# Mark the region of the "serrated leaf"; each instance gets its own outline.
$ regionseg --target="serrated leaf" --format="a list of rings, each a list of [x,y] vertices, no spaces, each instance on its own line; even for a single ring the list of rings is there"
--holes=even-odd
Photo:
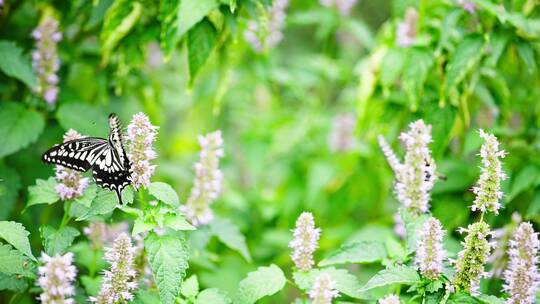
[[[180,205],[179,199],[177,194],[174,190],[169,184],[161,182],[152,182],[148,188],[149,193],[156,198],[164,203],[173,207],[178,208]]]
[[[89,208],[90,207],[92,202],[96,196],[98,191],[97,185],[95,184],[90,184],[84,191],[83,195],[75,199],[74,198],[74,202],[78,203],[84,206]]]
[[[239,252],[247,261],[251,261],[251,257],[248,249],[244,235],[240,232],[239,228],[235,225],[228,219],[216,218],[210,224],[210,229],[212,234],[218,237],[218,239],[230,248]]]
[[[106,64],[108,61],[110,55],[121,39],[123,39],[132,29],[141,15],[143,8],[140,2],[132,0],[117,0],[108,8],[104,18],[103,25],[100,36],[101,43],[101,47],[103,58],[102,62]]]
[[[211,289],[206,289],[200,292],[194,302],[194,304],[205,304],[209,303],[216,304],[228,304],[232,303],[231,299],[223,292],[216,288],[209,288]]]
[[[478,35],[470,35],[462,39],[453,55],[450,59],[446,68],[446,88],[451,90],[464,79],[467,74],[473,69],[483,56],[484,39]]]
[[[200,21],[212,10],[218,7],[219,4],[217,0],[182,0],[179,7],[178,14],[178,25],[177,34],[180,38],[196,24]]]
[[[0,290],[9,290],[20,293],[25,292],[28,287],[28,283],[23,279],[15,275],[10,275],[0,272]]]
[[[145,247],[148,255],[148,259],[156,284],[158,288],[161,300],[165,304],[173,304],[180,291],[181,282],[185,275],[188,267],[188,251],[185,239],[169,236],[158,236],[152,232],[145,238]]]
[[[182,214],[166,214],[164,220],[164,226],[171,228],[178,231],[187,230],[195,230],[196,228],[189,223]]]
[[[85,220],[98,215],[102,215],[110,213],[115,209],[118,204],[118,200],[116,194],[111,191],[103,189],[99,189],[96,196],[95,196],[87,213],[82,216],[77,218],[76,220],[79,221]]]
[[[34,205],[41,204],[52,204],[57,202],[60,198],[58,194],[55,189],[58,184],[55,178],[51,177],[47,180],[40,179],[36,180],[36,185],[31,186],[28,188],[29,194],[29,199],[26,208]]]
[[[84,103],[67,103],[60,106],[56,114],[59,123],[65,131],[66,130],[73,129],[85,136],[93,136],[106,137],[108,133],[108,125],[107,116],[102,112],[96,108]],[[85,117],[87,119],[81,119],[81,117]]]
[[[411,48],[409,51],[407,61],[403,70],[403,87],[409,99],[409,103],[412,109],[416,110],[418,108],[423,91],[424,85],[427,79],[430,69],[434,62],[434,57],[431,51],[425,49]]]
[[[386,247],[384,243],[375,241],[366,241],[362,242],[355,242],[342,245],[338,250],[332,253],[318,264],[322,267],[333,265],[352,263],[356,263],[360,264],[365,263],[372,263],[380,261],[387,257]]]
[[[29,59],[22,55],[22,49],[17,46],[14,42],[1,40],[0,43],[0,69],[7,75],[18,79],[25,83],[30,89],[36,89],[38,84],[37,78],[35,75],[30,63]]]
[[[22,224],[16,222],[10,221],[0,221],[0,237],[27,256],[36,262],[36,259],[32,253],[28,237],[29,233]]]
[[[15,170],[5,165],[0,163],[0,200],[2,207],[0,210],[0,220],[4,220],[7,219],[12,211],[18,197],[18,193],[21,187],[21,181],[19,173]]]
[[[380,271],[374,276],[361,288],[360,292],[365,292],[375,288],[396,284],[411,285],[416,284],[420,282],[420,277],[415,269],[405,266],[397,266],[399,267],[385,269]]]
[[[205,18],[188,31],[187,38],[188,59],[190,76],[190,83],[192,84],[199,71],[204,65],[210,56],[216,43],[217,37],[217,32],[212,23],[207,19]]]
[[[136,219],[135,219],[132,232],[132,235],[136,235],[145,232],[150,231],[158,226],[157,225],[154,221],[149,220],[145,220],[145,219],[141,217]]]
[[[49,256],[53,256],[57,254],[64,254],[69,246],[72,244],[75,238],[80,235],[80,232],[76,229],[72,227],[64,227],[57,230],[50,226],[44,226],[39,229],[43,240],[44,247],[46,252]]]
[[[338,269],[331,267],[322,269],[313,269],[307,272],[300,272],[298,271],[293,273],[293,277],[295,282],[299,288],[307,292],[312,288],[315,280],[322,272],[327,273],[336,283],[336,289],[341,293],[353,298],[360,299],[369,298],[358,291],[361,287],[356,277],[344,269]]]
[[[282,290],[286,283],[286,279],[282,270],[276,265],[273,264],[268,267],[260,267],[255,271],[248,273],[247,277],[240,282],[236,297],[235,303],[242,304],[251,304],[255,303],[263,297],[272,295]]]
[[[45,124],[43,117],[37,111],[26,109],[22,104],[8,102],[4,102],[0,108],[0,120],[3,124],[0,124],[0,158],[4,157],[20,150],[26,147],[37,140],[44,128]]]
[[[21,275],[27,277],[33,277],[34,275],[33,263],[24,255],[19,251],[14,249],[11,245],[6,244],[0,245],[0,272],[9,275]]]
[[[192,275],[187,279],[183,282],[181,289],[181,293],[184,297],[189,298],[194,298],[199,292],[199,285],[198,280],[196,275]]]

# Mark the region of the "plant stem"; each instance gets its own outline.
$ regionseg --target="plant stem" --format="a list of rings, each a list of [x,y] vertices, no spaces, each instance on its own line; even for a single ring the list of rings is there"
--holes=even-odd
[[[71,199],[70,201],[69,199],[66,203],[65,211],[64,212],[59,229],[63,228],[68,223],[71,218],[71,217],[69,214],[71,209],[72,203]]]

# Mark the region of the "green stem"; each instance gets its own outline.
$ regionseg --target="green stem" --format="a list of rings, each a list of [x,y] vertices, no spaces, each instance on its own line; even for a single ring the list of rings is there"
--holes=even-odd
[[[69,214],[71,209],[72,203],[71,199],[70,201],[69,199],[66,203],[65,211],[64,212],[59,229],[64,228],[71,218],[71,217]]]

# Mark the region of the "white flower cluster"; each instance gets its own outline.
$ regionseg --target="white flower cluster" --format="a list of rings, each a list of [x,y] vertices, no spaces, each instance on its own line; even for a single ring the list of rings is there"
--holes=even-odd
[[[432,217],[425,222],[419,236],[419,240],[417,246],[415,263],[419,266],[421,274],[423,275],[431,280],[435,280],[442,274],[443,266],[443,261],[445,257],[445,253],[443,247],[443,239],[444,233],[440,221]]]
[[[331,304],[333,298],[339,297],[339,293],[336,289],[336,282],[332,279],[328,273],[323,272],[317,276],[315,280],[312,288],[308,294],[313,304]]]
[[[75,290],[73,283],[75,280],[77,271],[76,267],[72,265],[74,254],[69,252],[62,256],[58,255],[51,257],[44,253],[42,253],[41,259],[45,266],[39,266],[38,271],[39,277],[36,283],[43,289],[38,299],[44,304],[70,304],[75,303],[73,298],[70,298],[75,295]]]
[[[396,179],[395,188],[397,199],[410,211],[417,213],[424,213],[428,211],[429,207],[430,194],[429,193],[437,179],[436,166],[431,154],[428,144],[432,142],[431,131],[431,125],[427,125],[421,120],[417,120],[409,125],[410,129],[408,132],[401,133],[400,138],[406,150],[404,163],[400,163],[395,155],[383,137],[379,136],[379,143],[394,173]]]
[[[282,31],[284,26],[286,15],[285,11],[289,4],[289,0],[274,0],[272,6],[265,11],[258,21],[250,20],[247,25],[247,29],[244,33],[244,38],[251,46],[254,51],[260,53],[267,49],[273,48],[283,39],[283,35]]]
[[[509,297],[506,302],[508,304],[530,304],[535,303],[537,290],[538,291],[540,276],[538,269],[538,251],[540,247],[540,242],[538,238],[538,234],[534,231],[533,226],[529,223],[525,222],[520,224],[515,233],[513,238],[509,244],[508,254],[510,258],[508,266],[504,273],[505,284],[503,286],[504,291],[508,293]]]
[[[135,188],[146,187],[150,184],[150,179],[154,172],[156,166],[151,164],[150,161],[156,158],[157,154],[153,148],[153,143],[157,135],[158,127],[152,125],[148,117],[143,113],[141,112],[134,115],[133,116],[131,121],[127,128],[127,143],[128,157],[131,162],[132,170],[132,183]]]
[[[503,194],[500,190],[500,182],[507,178],[506,174],[502,171],[502,167],[500,159],[505,157],[505,151],[503,150],[499,151],[499,143],[496,137],[493,135],[480,130],[480,135],[485,141],[481,148],[480,153],[482,160],[481,174],[478,183],[472,190],[477,195],[471,207],[473,211],[479,210],[483,212],[489,211],[498,214],[498,210],[502,207],[498,201],[502,198]]]
[[[89,179],[82,176],[82,173],[72,169],[63,166],[57,165],[55,168],[55,177],[59,183],[56,185],[55,189],[58,194],[62,200],[74,199],[83,195],[84,191],[89,185]],[[64,138],[64,142],[79,139],[83,137],[76,130],[70,129],[65,133]]]
[[[310,271],[314,263],[313,254],[318,246],[318,241],[320,236],[321,230],[320,228],[315,228],[315,224],[313,216],[311,212],[303,212],[298,218],[296,222],[296,227],[293,232],[294,238],[289,244],[289,246],[293,251],[291,257],[297,268],[301,271]]]
[[[198,226],[208,224],[213,218],[213,212],[210,206],[221,194],[223,181],[223,174],[219,168],[219,161],[224,155],[222,134],[219,130],[198,138],[201,151],[199,155],[200,159],[194,166],[196,177],[187,202],[181,208],[187,218],[191,221],[193,225]]]

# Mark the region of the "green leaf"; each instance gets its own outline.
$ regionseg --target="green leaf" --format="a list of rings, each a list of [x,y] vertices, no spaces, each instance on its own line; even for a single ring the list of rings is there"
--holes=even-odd
[[[383,269],[374,276],[361,288],[360,292],[365,292],[375,288],[381,287],[394,284],[398,284],[411,285],[416,284],[420,282],[420,277],[415,269],[405,266],[398,266],[394,268]]]
[[[148,260],[156,283],[160,294],[161,301],[165,304],[173,304],[180,291],[181,284],[180,283],[185,276],[188,265],[188,251],[185,239],[169,236],[158,236],[152,232],[145,238],[145,246],[148,256]]]
[[[80,235],[80,232],[76,229],[72,227],[64,227],[57,230],[50,226],[42,226],[40,230],[44,245],[45,250],[48,255],[51,256],[58,254],[64,254],[69,246],[70,247],[76,237]]]
[[[11,245],[6,244],[0,245],[0,272],[10,275],[21,275],[27,277],[33,277],[35,276],[33,267],[34,265],[30,260],[19,251],[14,249]]]
[[[28,188],[29,194],[29,199],[26,208],[34,205],[41,204],[52,204],[57,202],[60,198],[58,194],[55,189],[58,184],[54,177],[50,177],[48,180],[44,180],[40,179],[36,180],[36,185],[31,186]]]
[[[240,232],[239,228],[235,225],[228,219],[215,218],[210,224],[210,229],[212,234],[218,237],[218,239],[230,248],[239,252],[248,262],[252,260],[248,249],[244,235]]]
[[[189,298],[194,298],[199,292],[199,285],[198,280],[196,275],[192,275],[187,279],[183,282],[181,289],[181,293],[184,297]]]
[[[510,192],[506,198],[507,201],[511,201],[518,195],[522,192],[526,190],[531,188],[535,183],[537,179],[540,175],[540,171],[536,165],[531,164],[527,165],[517,173],[517,176],[513,180],[512,186]]]
[[[399,212],[402,219],[405,225],[406,231],[406,246],[407,254],[413,253],[417,247],[418,238],[420,234],[418,233],[421,231],[425,221],[430,217],[425,214],[416,216],[411,214],[404,208],[400,208]]]
[[[121,39],[123,39],[132,29],[138,20],[142,12],[143,8],[142,4],[140,2],[132,0],[116,0],[108,9],[105,15],[100,36],[103,59],[103,63],[107,63],[110,55]]]
[[[251,304],[255,303],[263,297],[272,295],[282,290],[286,283],[286,279],[282,270],[276,265],[273,264],[268,267],[260,267],[255,271],[248,273],[247,277],[242,280],[239,284],[239,286],[234,303],[243,304]]]
[[[85,136],[93,136],[106,137],[108,133],[108,125],[107,116],[101,111],[96,108],[84,103],[67,103],[60,106],[56,114],[58,121],[64,130],[73,129]],[[81,117],[85,117],[87,119],[81,119]]]
[[[18,193],[21,187],[21,179],[19,173],[14,169],[9,167],[4,164],[0,163],[0,200],[2,207],[0,210],[0,220],[7,219],[13,210],[18,197]]]
[[[14,247],[30,258],[35,261],[37,259],[32,255],[31,249],[28,237],[29,233],[22,224],[16,222],[10,221],[0,221],[0,237],[6,241]]]
[[[182,0],[179,7],[178,14],[178,24],[177,33],[178,37],[181,37],[187,32],[196,24],[200,21],[212,10],[218,7],[219,4],[217,0]]]
[[[15,275],[10,275],[0,272],[0,290],[11,290],[18,293],[21,293],[26,291],[28,287],[28,283],[23,279]]]
[[[466,293],[457,293],[452,295],[449,299],[447,303],[450,304],[482,304],[483,302],[476,298]]]
[[[477,297],[482,303],[489,304],[504,304],[505,302],[506,301],[498,297],[490,295],[488,295],[482,294]]]
[[[431,66],[433,65],[434,59],[433,53],[429,50],[417,48],[412,48],[409,52],[403,72],[403,87],[408,97],[411,108],[415,110],[418,108],[423,91],[424,85],[427,79]]]
[[[96,196],[95,196],[87,213],[79,217],[75,220],[80,221],[85,220],[98,215],[103,215],[111,213],[115,209],[118,204],[118,200],[116,194],[111,191],[103,189],[99,189]]]
[[[406,57],[403,48],[395,48],[393,49],[389,49],[387,53],[385,54],[381,63],[380,72],[380,80],[381,84],[385,87],[389,87],[397,80],[403,69],[405,62]]]
[[[380,261],[387,257],[386,247],[384,243],[375,241],[367,241],[365,242],[355,242],[342,245],[338,250],[330,254],[330,256],[319,262],[319,266],[322,267],[339,264],[356,263],[360,264],[365,263],[372,263]]]
[[[102,277],[101,276],[91,277],[86,275],[82,275],[81,278],[82,285],[83,285],[88,296],[96,296],[99,292],[101,285],[102,281]]]
[[[90,207],[92,202],[95,198],[98,191],[97,185],[93,183],[88,186],[84,191],[83,195],[75,199],[74,202],[78,203],[84,206],[89,208]]]
[[[164,59],[168,61],[179,40],[177,35],[178,23],[178,12],[180,4],[180,0],[161,0],[160,3],[160,10],[158,18],[161,24],[161,28],[160,37],[161,47],[164,52]]]
[[[150,231],[158,226],[156,222],[149,219],[145,219],[142,217],[138,217],[140,218],[135,219],[133,227],[132,235],[136,235],[145,232]]]
[[[336,283],[336,289],[341,293],[353,298],[360,299],[369,298],[358,291],[361,287],[356,277],[344,269],[337,269],[333,267],[323,269],[313,269],[308,272],[294,272],[293,277],[295,282],[299,288],[307,292],[311,289],[316,278],[323,272],[328,274]]]
[[[148,188],[149,193],[156,198],[161,201],[173,207],[178,208],[180,205],[179,199],[177,194],[174,190],[169,184],[161,182],[152,182]]]
[[[450,59],[446,68],[446,89],[452,91],[456,90],[456,86],[463,81],[466,76],[471,72],[483,56],[484,38],[478,35],[470,35],[462,39],[453,55]]]
[[[178,231],[187,230],[195,230],[196,228],[189,223],[182,214],[166,214],[164,220],[164,226],[171,228]]]
[[[217,38],[217,32],[212,23],[206,18],[205,18],[188,31],[187,38],[188,59],[190,76],[190,83],[192,84],[198,72],[202,68],[213,51]]]
[[[194,304],[205,304],[209,303],[216,304],[228,304],[232,303],[231,299],[223,292],[216,288],[209,288],[211,289],[206,289],[200,292],[194,302]]]
[[[30,61],[26,57],[22,55],[22,49],[17,46],[14,42],[8,41],[0,40],[0,69],[7,75],[18,79],[25,83],[29,88],[33,90],[37,88],[38,82],[30,63]]]
[[[530,44],[522,41],[521,41],[516,44],[516,46],[519,57],[522,59],[528,72],[531,74],[535,71],[537,67],[536,64],[535,54],[533,49]]]
[[[45,124],[43,117],[35,111],[27,109],[22,105],[17,103],[3,102],[0,108],[0,120],[3,124],[0,124],[0,158],[4,157],[20,150],[26,147],[37,140],[44,128]]]

